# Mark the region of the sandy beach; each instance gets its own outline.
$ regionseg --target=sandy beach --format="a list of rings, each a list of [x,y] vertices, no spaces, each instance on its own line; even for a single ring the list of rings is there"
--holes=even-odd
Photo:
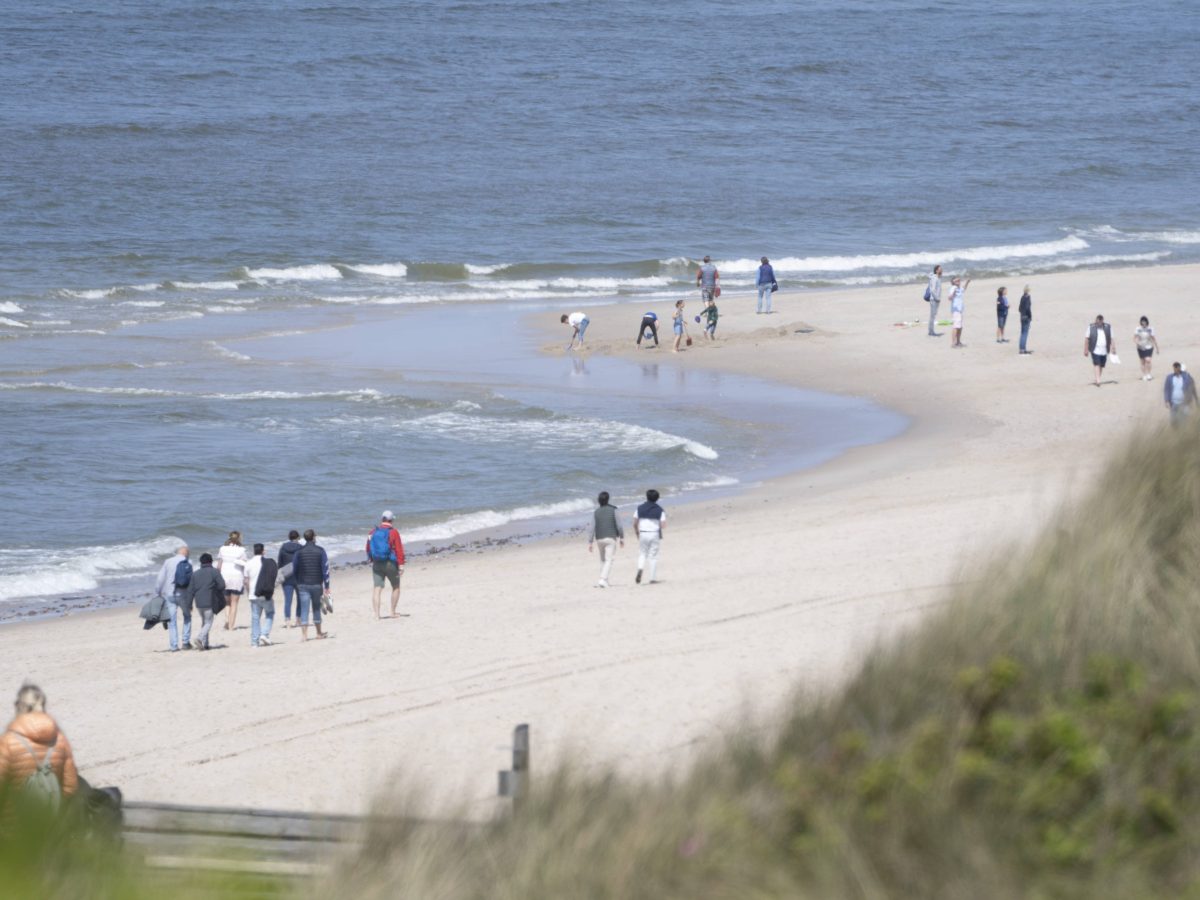
[[[513,725],[531,724],[535,770],[567,757],[649,775],[672,771],[750,712],[761,717],[796,688],[816,692],[838,682],[882,641],[898,639],[944,596],[947,585],[971,582],[974,560],[1030,537],[1092,479],[1109,451],[1132,429],[1163,426],[1162,380],[1174,359],[1200,367],[1200,265],[1072,272],[1028,279],[1035,301],[1029,356],[1018,356],[1016,302],[1027,279],[983,280],[969,286],[962,351],[926,334],[924,319],[923,284],[776,296],[776,314],[756,317],[753,296],[725,295],[716,345],[703,343],[693,294],[686,311],[695,346],[677,356],[669,351],[669,303],[655,304],[666,340],[657,351],[632,346],[641,306],[591,307],[587,354],[616,354],[694,369],[717,368],[833,393],[866,397],[911,418],[902,437],[848,452],[829,464],[750,487],[733,497],[676,507],[664,496],[669,518],[657,585],[633,585],[636,540],[619,551],[609,590],[593,588],[599,564],[582,537],[564,537],[472,553],[412,559],[405,575],[400,617],[376,623],[371,614],[369,572],[362,567],[335,573],[331,640],[304,644],[277,619],[275,647],[251,649],[245,623],[233,634],[215,626],[213,652],[168,654],[165,632],[142,633],[136,607],[0,627],[0,686],[38,681],[74,746],[81,773],[95,784],[117,784],[129,799],[360,813],[384,785],[418,788],[442,811],[461,803],[472,816],[490,812]],[[1099,390],[1082,351],[1085,328],[1098,312],[1112,323],[1123,365],[1110,366]],[[1142,314],[1149,315],[1162,347],[1153,382],[1141,382],[1132,334]],[[996,287],[1004,283],[1013,303],[1006,344],[994,343]],[[564,352],[556,314],[541,313],[548,352]],[[364,511],[364,539],[376,512]]]

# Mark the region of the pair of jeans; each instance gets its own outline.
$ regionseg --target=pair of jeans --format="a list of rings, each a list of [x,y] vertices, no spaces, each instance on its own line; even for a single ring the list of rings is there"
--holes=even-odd
[[[771,304],[772,284],[767,283],[757,285],[758,292],[757,309],[758,313],[771,313]]]
[[[251,645],[257,647],[260,637],[269,639],[275,612],[273,597],[251,597]],[[260,618],[265,615],[265,629],[260,629]]]
[[[1031,317],[1021,317],[1020,326],[1019,351],[1027,351],[1027,340],[1031,322]]]
[[[324,588],[322,584],[310,585],[296,584],[298,610],[297,615],[303,625],[309,625],[310,609],[313,623],[321,625],[321,599],[324,593]]]
[[[583,345],[584,337],[586,331],[590,324],[590,319],[584,318],[578,326],[578,333],[577,338],[581,347]]]
[[[212,608],[204,609],[198,609],[197,610],[201,618],[201,627],[198,635],[198,639],[200,643],[205,649],[209,649],[209,637],[214,618],[214,614]]]
[[[188,645],[191,640],[192,618],[191,608],[184,605],[185,589],[176,589],[172,596],[166,598],[166,607],[169,617],[168,629],[169,633],[169,645],[171,650],[179,650],[179,633],[176,618],[177,612],[183,619],[183,644]]]
[[[637,341],[639,347],[645,335],[648,328],[653,336],[655,345],[658,346],[659,342],[657,328],[657,321],[643,316],[639,330]]]
[[[291,620],[292,616],[292,612],[293,596],[296,590],[295,584],[286,579],[282,586],[284,595],[285,613],[285,622]],[[297,602],[297,619],[299,610],[298,601]]]
[[[637,567],[639,572],[649,567],[648,576],[649,581],[655,580],[658,559],[661,540],[661,533],[656,533],[639,534],[639,554]]]
[[[598,538],[596,542],[602,565],[599,580],[603,582],[607,582],[617,547],[617,538]]]

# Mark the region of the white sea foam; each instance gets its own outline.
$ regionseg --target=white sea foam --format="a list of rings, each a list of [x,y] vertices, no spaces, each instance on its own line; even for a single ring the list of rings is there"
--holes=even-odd
[[[248,269],[247,273],[249,277],[258,280],[283,281],[308,281],[337,280],[343,277],[341,272],[333,265],[325,264],[312,264],[282,268],[270,268]]]
[[[67,392],[100,395],[155,396],[163,397],[172,396],[180,396],[178,392],[158,389],[138,387],[107,387],[78,385],[66,382],[8,382],[0,384],[0,389],[7,390],[55,390]]]
[[[1056,256],[1086,249],[1091,245],[1083,238],[1073,234],[1060,240],[1035,243],[988,246],[904,253],[843,256],[787,257],[771,260],[776,273],[803,272],[847,272],[864,269],[927,268],[936,263],[949,264],[955,262],[988,262]],[[752,259],[740,259],[720,262],[718,267],[724,273],[747,273],[757,271],[760,261]]]
[[[83,291],[65,290],[62,292],[68,296],[80,299],[91,300],[101,299],[110,296],[114,293],[115,289],[92,289]]]
[[[486,265],[466,264],[465,268],[468,273],[472,275],[480,275],[484,276],[494,274],[505,269],[509,268],[509,264]]]
[[[569,417],[559,417],[547,420],[514,419],[510,420],[468,415],[458,412],[447,411],[396,423],[399,430],[431,431],[475,443],[509,443],[547,450],[572,450],[586,445],[593,449],[632,452],[657,452],[680,448],[701,459],[716,460],[719,454],[713,448],[688,438],[641,426],[618,422]]]
[[[143,301],[135,300],[123,301],[118,305],[146,308],[157,308],[165,305],[165,301],[157,300],[145,300]]]
[[[205,307],[206,312],[214,314],[237,313],[245,312],[246,311],[242,306],[219,305],[214,305]]]
[[[29,328],[27,324],[20,322],[4,316],[0,316],[0,326],[4,326],[24,329]]]
[[[165,286],[179,290],[231,291],[239,288],[242,282],[231,281],[192,282],[184,281],[168,281]]]
[[[389,264],[376,264],[347,266],[347,268],[357,273],[389,278],[402,278],[407,276],[407,266],[402,263],[393,263]]]
[[[1180,231],[1176,230],[1160,231],[1138,231],[1126,232],[1109,225],[1102,225],[1082,232],[1087,235],[1118,243],[1141,242],[1157,242],[1178,245],[1200,244],[1200,231]]]
[[[17,303],[7,302],[0,302],[0,313],[11,314],[19,314],[25,312]]]
[[[251,357],[223,346],[214,341],[205,341],[205,345],[214,351],[218,355],[228,359],[239,361],[250,361]]]
[[[376,389],[360,389],[323,392],[296,392],[267,390],[239,393],[221,393],[202,395],[207,399],[232,400],[265,400],[347,399],[353,401],[378,401],[386,396]]]
[[[507,510],[487,510],[455,516],[442,522],[417,527],[404,532],[404,540],[413,542],[446,540],[485,529],[495,528],[515,522],[547,517],[578,514],[590,510],[593,504],[590,499],[578,498],[554,503],[519,507]]]
[[[54,597],[97,589],[106,577],[123,577],[151,571],[156,563],[176,550],[182,542],[178,537],[166,536],[149,541],[103,546],[93,546],[66,549],[0,550],[0,601],[22,598]]]

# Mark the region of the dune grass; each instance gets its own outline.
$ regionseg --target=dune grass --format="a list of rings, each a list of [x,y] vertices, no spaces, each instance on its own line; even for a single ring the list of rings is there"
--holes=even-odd
[[[1143,435],[1126,448],[1071,511],[1050,522],[1030,549],[999,552],[964,589],[905,640],[876,650],[847,686],[816,703],[796,701],[769,738],[737,736],[668,784],[570,771],[535,772],[534,790],[516,818],[475,830],[376,825],[358,854],[329,878],[295,886],[297,895],[321,897],[523,900],[530,898],[1120,898],[1200,896],[1200,480],[1200,427]],[[16,897],[164,897],[163,882],[107,849],[60,839],[47,824],[0,841],[0,894]],[[174,897],[226,896],[247,887],[204,880],[170,886]]]
[[[1071,511],[1049,524],[1031,549],[1006,551],[978,568],[978,577],[908,639],[875,652],[847,687],[815,705],[800,703],[769,742],[732,739],[674,784],[645,784],[614,777],[543,772],[520,816],[495,827],[467,835],[376,834],[369,849],[337,876],[338,888],[360,897],[485,898],[619,897],[1108,898],[1200,895],[1200,430],[1190,427],[1141,436],[1125,449]]]

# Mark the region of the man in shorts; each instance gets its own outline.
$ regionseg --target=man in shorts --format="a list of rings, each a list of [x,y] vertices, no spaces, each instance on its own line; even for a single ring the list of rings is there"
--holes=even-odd
[[[1103,315],[1097,315],[1095,321],[1089,325],[1085,334],[1084,351],[1085,358],[1090,355],[1094,370],[1094,386],[1101,386],[1101,378],[1110,352],[1114,352],[1114,346],[1112,337],[1111,326],[1105,322]]]
[[[705,254],[702,264],[698,270],[696,280],[701,292],[701,298],[705,301],[715,299],[719,294],[719,283],[720,275],[715,265],[711,264],[711,257]]]
[[[382,512],[380,523],[369,534],[366,545],[366,552],[372,563],[373,590],[372,597],[373,609],[377,620],[381,618],[382,591],[386,580],[391,583],[391,617],[396,617],[400,594],[400,581],[404,570],[405,560],[404,550],[400,536],[394,525],[394,514],[390,509]]]
[[[954,277],[951,282],[952,286],[950,298],[953,328],[952,329],[952,340],[951,347],[955,349],[964,347],[961,338],[963,327],[964,305],[965,292],[970,283],[970,277],[964,282],[958,277]]]

